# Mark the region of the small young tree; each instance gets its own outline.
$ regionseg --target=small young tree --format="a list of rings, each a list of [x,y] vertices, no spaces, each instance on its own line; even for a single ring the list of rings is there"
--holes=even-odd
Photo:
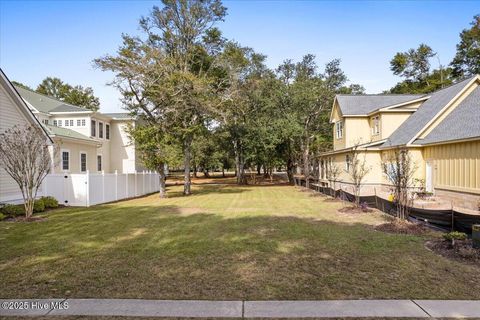
[[[52,158],[48,146],[48,141],[44,133],[39,127],[32,125],[15,126],[0,134],[0,165],[12,178],[18,185],[22,194],[25,210],[25,215],[28,220],[33,213],[34,203],[38,190],[47,174],[51,171],[52,165]]]
[[[361,187],[365,177],[369,172],[371,168],[367,166],[366,159],[366,154],[360,151],[359,148],[359,143],[356,143],[353,147],[351,151],[348,156],[349,158],[347,164],[348,172],[352,181],[354,189],[355,203],[355,207],[360,207],[360,197]],[[362,153],[364,154],[362,158]]]
[[[397,208],[397,217],[401,219],[407,219],[408,216],[411,199],[409,191],[415,185],[413,177],[418,167],[412,159],[411,155],[407,149],[401,148],[397,148],[391,153],[389,153],[382,163],[382,169],[387,178],[393,186],[394,190],[394,198]]]
[[[327,163],[327,178],[332,188],[332,197],[336,198],[335,197],[336,187],[336,183],[341,181],[340,180],[339,178],[341,173],[341,168],[335,163],[334,163],[331,158]]]

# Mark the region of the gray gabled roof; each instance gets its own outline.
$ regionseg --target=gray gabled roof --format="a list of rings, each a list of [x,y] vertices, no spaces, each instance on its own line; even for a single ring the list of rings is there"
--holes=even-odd
[[[352,95],[338,94],[336,98],[343,116],[356,115],[366,115],[379,109],[417,99],[426,95],[420,94],[410,94],[406,95],[402,94],[401,95],[393,94],[367,95]]]
[[[85,108],[80,107],[69,104],[66,103],[53,98],[24,88],[19,86],[15,86],[16,89],[24,100],[25,100],[37,110],[42,113],[57,112],[87,112],[92,111]]]
[[[480,87],[477,87],[474,91],[467,96],[445,119],[439,124],[423,139],[418,139],[413,143],[422,145],[443,142],[480,137]]]
[[[474,77],[471,77],[458,83],[430,94],[430,98],[426,101],[408,118],[393,132],[382,147],[388,147],[404,145],[406,144],[425,127],[429,121],[433,119]]]

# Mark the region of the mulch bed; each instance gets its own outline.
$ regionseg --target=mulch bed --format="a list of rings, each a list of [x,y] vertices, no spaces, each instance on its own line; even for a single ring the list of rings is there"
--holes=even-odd
[[[473,264],[479,266],[480,266],[480,249],[472,248],[472,239],[462,240],[456,240],[453,246],[451,241],[441,239],[434,240],[430,240],[425,243],[426,248],[440,255],[449,259],[465,263]]]
[[[375,227],[375,230],[395,234],[401,234],[418,235],[422,235],[430,231],[429,229],[423,225],[406,221],[395,219],[394,221],[382,224]]]
[[[360,214],[364,213],[373,212],[373,210],[368,208],[364,209],[358,207],[352,206],[348,206],[338,210],[338,212],[342,213],[353,214]]]
[[[10,222],[23,222],[27,223],[32,222],[40,222],[45,221],[48,219],[45,217],[37,216],[33,216],[29,218],[28,219],[23,216],[17,216],[19,217],[7,218],[3,221]]]

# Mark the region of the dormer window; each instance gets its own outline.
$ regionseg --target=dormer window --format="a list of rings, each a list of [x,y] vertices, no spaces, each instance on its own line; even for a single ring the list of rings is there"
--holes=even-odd
[[[338,139],[342,139],[343,135],[343,121],[338,121],[338,123],[337,121],[335,125],[336,127],[336,138]]]
[[[372,135],[376,135],[380,134],[380,120],[379,116],[376,116],[371,119],[372,125]]]

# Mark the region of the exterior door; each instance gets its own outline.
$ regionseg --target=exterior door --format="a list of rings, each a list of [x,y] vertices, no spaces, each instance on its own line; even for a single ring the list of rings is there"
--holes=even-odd
[[[426,191],[429,192],[433,192],[433,177],[432,162],[430,161],[426,161],[426,172],[425,183]]]

